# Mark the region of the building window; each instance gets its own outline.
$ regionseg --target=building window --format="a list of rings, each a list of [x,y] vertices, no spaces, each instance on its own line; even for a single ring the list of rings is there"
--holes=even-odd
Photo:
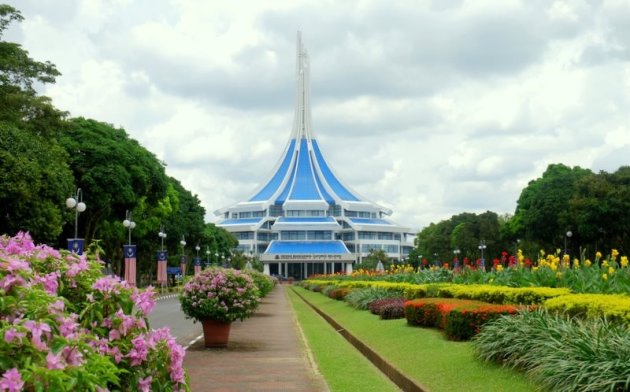
[[[329,216],[333,216],[338,217],[336,216],[341,216],[341,206],[334,204],[330,206],[327,212],[328,217]]]
[[[254,211],[256,212],[252,212],[252,217],[264,217],[266,211]]]
[[[309,240],[331,240],[332,238],[332,232],[330,231],[307,231],[306,235],[306,239]]]
[[[344,210],[344,215],[347,217],[357,217],[357,212],[355,211]]]
[[[379,232],[378,235],[378,239],[381,240],[392,240],[393,238],[393,233],[387,232]]]
[[[273,217],[283,216],[283,211],[282,206],[275,205],[271,205],[269,208],[269,215]]]
[[[312,217],[325,216],[325,211],[321,210],[287,210],[286,212],[286,216],[289,217]]]
[[[249,240],[254,239],[254,232],[235,232],[233,233],[238,240]]]
[[[353,232],[344,232],[346,233],[342,233],[342,239],[345,241],[351,241],[355,240],[355,233]]]
[[[374,240],[378,239],[377,233],[375,232],[369,232],[361,231],[357,234],[359,235],[359,239],[363,240],[367,239],[370,240]]]
[[[252,217],[252,213],[250,212],[242,212],[239,214],[239,218],[241,219],[250,218]]]
[[[306,240],[306,232],[304,231],[282,231],[281,234],[281,240]]]

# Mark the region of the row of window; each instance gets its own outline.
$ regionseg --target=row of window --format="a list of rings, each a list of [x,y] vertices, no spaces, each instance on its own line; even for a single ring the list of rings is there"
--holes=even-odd
[[[282,240],[332,240],[332,231],[282,231],[280,238]]]
[[[341,206],[337,205],[332,205],[327,211],[321,210],[290,210],[284,211],[281,205],[271,205],[269,208],[269,216],[275,217],[286,216],[290,217],[323,216],[341,216]],[[262,211],[233,212],[231,215],[232,219],[241,219],[261,217],[266,216],[267,210]],[[344,215],[348,217],[369,218],[375,219],[378,217],[377,213],[362,211],[352,211],[344,209]],[[227,219],[230,217],[229,212],[226,212],[223,218]]]
[[[399,253],[399,246],[397,245],[372,244],[361,244],[361,252],[366,253],[371,251],[372,250],[377,250],[381,249],[386,253]]]

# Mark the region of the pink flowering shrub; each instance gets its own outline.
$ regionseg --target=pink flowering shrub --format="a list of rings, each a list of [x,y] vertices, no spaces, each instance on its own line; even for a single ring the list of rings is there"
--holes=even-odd
[[[254,313],[260,302],[259,290],[252,279],[247,273],[232,269],[212,268],[204,270],[198,275],[191,279],[184,287],[180,295],[181,308],[188,318],[192,318],[197,321],[209,319],[227,322],[231,322],[238,319],[242,320],[250,316]]]
[[[168,329],[149,330],[146,317],[155,305],[153,289],[139,290],[114,277],[102,276],[100,261],[86,255],[80,256],[41,245],[36,246],[26,232],[12,238],[0,236],[0,391],[39,390],[67,391],[71,390],[100,391],[172,391],[189,390],[183,368],[184,349],[175,342]]]

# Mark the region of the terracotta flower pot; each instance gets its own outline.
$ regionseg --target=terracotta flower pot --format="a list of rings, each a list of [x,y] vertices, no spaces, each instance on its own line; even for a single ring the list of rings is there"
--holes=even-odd
[[[231,322],[225,322],[214,320],[201,320],[204,335],[204,339],[205,347],[210,348],[226,347],[228,343],[231,324]]]

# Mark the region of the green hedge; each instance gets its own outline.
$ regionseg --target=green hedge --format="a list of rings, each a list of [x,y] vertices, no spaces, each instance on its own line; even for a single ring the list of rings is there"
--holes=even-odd
[[[621,322],[630,325],[630,296],[611,294],[573,294],[557,298],[553,298],[545,301],[543,306],[549,310],[565,312],[570,315],[590,318],[605,317],[610,321]]]

